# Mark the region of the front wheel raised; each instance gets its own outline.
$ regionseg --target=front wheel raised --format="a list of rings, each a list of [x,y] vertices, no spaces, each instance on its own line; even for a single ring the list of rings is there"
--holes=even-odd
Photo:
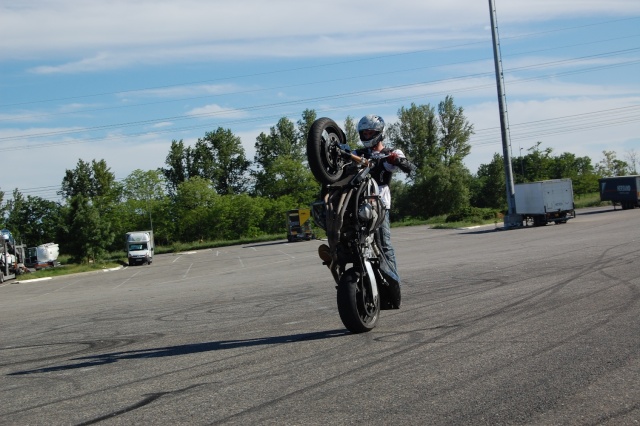
[[[380,309],[380,301],[379,297],[373,298],[369,290],[361,273],[352,267],[344,273],[341,277],[338,285],[337,298],[338,311],[341,319],[346,328],[353,333],[360,333],[372,330],[376,325],[379,317]]]
[[[315,178],[322,184],[331,184],[336,182],[342,178],[345,162],[340,153],[340,146],[346,143],[346,137],[340,127],[331,119],[324,117],[316,120],[310,128],[307,140],[307,157],[310,169]]]

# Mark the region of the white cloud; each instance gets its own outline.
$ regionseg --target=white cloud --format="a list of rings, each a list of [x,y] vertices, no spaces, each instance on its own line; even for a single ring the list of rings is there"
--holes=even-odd
[[[206,118],[211,118],[212,116],[226,118],[239,118],[247,116],[246,112],[239,110],[228,108],[222,107],[216,104],[210,104],[201,107],[193,108],[192,110],[188,111],[186,115],[195,117]]]
[[[399,105],[437,103],[451,93],[479,132],[467,164],[472,172],[501,150],[493,64],[489,44],[473,42],[490,40],[487,1],[459,0],[455,2],[400,0],[383,4],[364,0],[311,2],[288,0],[245,0],[241,2],[148,0],[130,1],[31,0],[0,3],[0,61],[17,88],[2,89],[19,99],[48,101],[26,105],[22,111],[11,111],[10,104],[0,111],[0,152],[4,162],[12,167],[1,184],[3,189],[42,184],[59,184],[65,169],[74,167],[78,159],[104,159],[120,179],[138,168],[145,170],[162,167],[172,139],[191,143],[220,122],[242,138],[248,159],[253,159],[255,138],[277,122],[278,117],[309,107],[342,123],[347,114],[357,118],[372,111],[383,115],[390,124],[395,120]],[[609,74],[566,76],[561,73],[578,69],[575,63],[559,63],[538,71],[516,69],[560,59],[542,56],[548,46],[541,43],[535,56],[505,56],[507,96],[514,142],[529,148],[539,139],[557,153],[569,151],[598,160],[603,149],[623,152],[634,144],[640,147],[638,121],[574,129],[574,133],[549,132],[549,119],[639,103],[637,83],[609,78]],[[640,1],[622,0],[496,0],[500,25],[522,35],[560,26],[588,26],[593,22],[640,17]],[[421,50],[414,76],[401,79],[389,72],[365,80],[357,76],[378,73],[377,62],[346,64],[353,58],[390,54],[387,63],[392,63],[392,55]],[[452,57],[437,56],[451,45],[467,45],[456,50],[459,66],[443,66]],[[526,136],[516,125],[540,120],[538,135]],[[94,104],[67,103],[74,94],[96,96]],[[2,148],[45,143],[47,149],[10,151]],[[47,138],[2,140],[3,135],[20,137],[49,132],[53,135]],[[122,133],[83,132],[81,136],[55,134],[83,128]],[[593,59],[578,66],[613,65],[617,59]],[[22,122],[45,122],[49,127],[17,129]],[[542,80],[521,80],[527,76],[555,73],[555,77]],[[383,88],[423,80],[427,83],[389,90]],[[343,65],[318,72],[314,67],[330,63]],[[463,63],[469,53],[484,60]],[[572,20],[559,23],[546,20],[565,17]],[[20,67],[33,71],[23,79]],[[24,106],[9,98],[16,109]],[[28,174],[21,166],[28,159]],[[582,16],[594,18],[581,21],[573,19]]]
[[[489,10],[487,3],[471,0],[453,2],[400,0],[387,4],[373,4],[369,1],[359,0],[346,3],[336,0],[320,2],[303,2],[288,0],[225,2],[200,0],[170,1],[157,0],[94,2],[74,0],[47,1],[33,0],[26,4],[6,2],[0,8],[0,46],[5,60],[49,57],[51,63],[34,67],[34,73],[73,73],[115,68],[140,63],[159,63],[184,58],[238,57],[328,56],[412,50],[442,45],[444,40],[465,40],[488,37]],[[524,21],[529,22],[552,18],[599,14],[603,17],[627,17],[640,13],[640,2],[629,1],[548,0],[544,1],[511,0],[496,2],[500,22]]]
[[[174,123],[170,122],[160,122],[155,124],[151,127],[156,128],[164,128],[173,126]]]
[[[148,89],[129,91],[117,95],[128,101],[135,97],[170,98],[185,98],[189,99],[214,95],[223,95],[236,93],[246,91],[256,90],[257,89],[244,88],[235,84],[188,84]]]
[[[74,61],[59,65],[43,65],[32,68],[28,71],[37,74],[74,73],[102,71],[107,70],[116,69],[127,63],[121,56],[116,56],[103,52],[96,55],[76,61]]]
[[[552,148],[553,156],[568,152],[580,156],[589,156],[594,164],[601,159],[603,150],[616,151],[621,159],[625,151],[640,145],[640,101],[640,97],[610,98],[586,97],[552,98],[542,100],[520,101],[508,103],[512,156],[519,156],[521,147],[523,155],[538,142],[542,142],[541,149]],[[471,138],[472,152],[465,162],[470,170],[475,173],[479,165],[489,163],[494,153],[502,153],[498,107],[497,102],[482,103],[465,107],[465,113],[470,122],[475,124],[476,134]]]

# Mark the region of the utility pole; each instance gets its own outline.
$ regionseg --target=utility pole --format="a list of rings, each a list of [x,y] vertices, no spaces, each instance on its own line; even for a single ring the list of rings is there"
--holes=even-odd
[[[504,84],[497,26],[497,16],[493,0],[489,0],[492,32],[495,71],[497,87],[503,152],[503,161],[505,173],[506,189],[506,193],[508,208],[508,213],[504,218],[504,227],[507,229],[522,226],[522,217],[516,213],[515,196],[515,192],[512,167],[508,126],[508,117],[506,107],[506,98],[504,88]]]

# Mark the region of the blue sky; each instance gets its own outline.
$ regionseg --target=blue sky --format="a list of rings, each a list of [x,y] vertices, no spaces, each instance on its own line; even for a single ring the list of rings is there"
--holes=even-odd
[[[22,193],[55,200],[66,169],[73,169],[79,160],[104,159],[119,180],[137,169],[148,170],[163,167],[172,139],[192,144],[207,132],[222,127],[240,136],[249,159],[253,159],[255,139],[260,132],[267,132],[282,116],[297,121],[306,108],[342,123],[348,115],[357,119],[370,112],[382,115],[390,124],[396,120],[398,109],[415,103],[435,106],[449,94],[463,109],[476,130],[466,165],[473,174],[497,152],[502,154],[488,1],[475,0],[431,1],[397,0],[393,2],[326,0],[322,2],[283,0],[260,1],[148,0],[129,1],[25,0],[0,3],[0,150],[4,172],[0,184],[6,200],[17,187]],[[603,150],[615,151],[621,160],[640,149],[640,2],[636,0],[508,0],[495,0],[505,80],[513,157],[541,142],[541,149],[552,148],[554,155],[569,152],[600,162]]]

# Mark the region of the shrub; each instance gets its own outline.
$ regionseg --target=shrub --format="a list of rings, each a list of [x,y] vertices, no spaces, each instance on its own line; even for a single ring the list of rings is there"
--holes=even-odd
[[[501,213],[494,209],[488,208],[466,207],[458,211],[450,214],[446,217],[446,222],[462,222],[481,223],[485,221],[490,220],[498,219]]]

